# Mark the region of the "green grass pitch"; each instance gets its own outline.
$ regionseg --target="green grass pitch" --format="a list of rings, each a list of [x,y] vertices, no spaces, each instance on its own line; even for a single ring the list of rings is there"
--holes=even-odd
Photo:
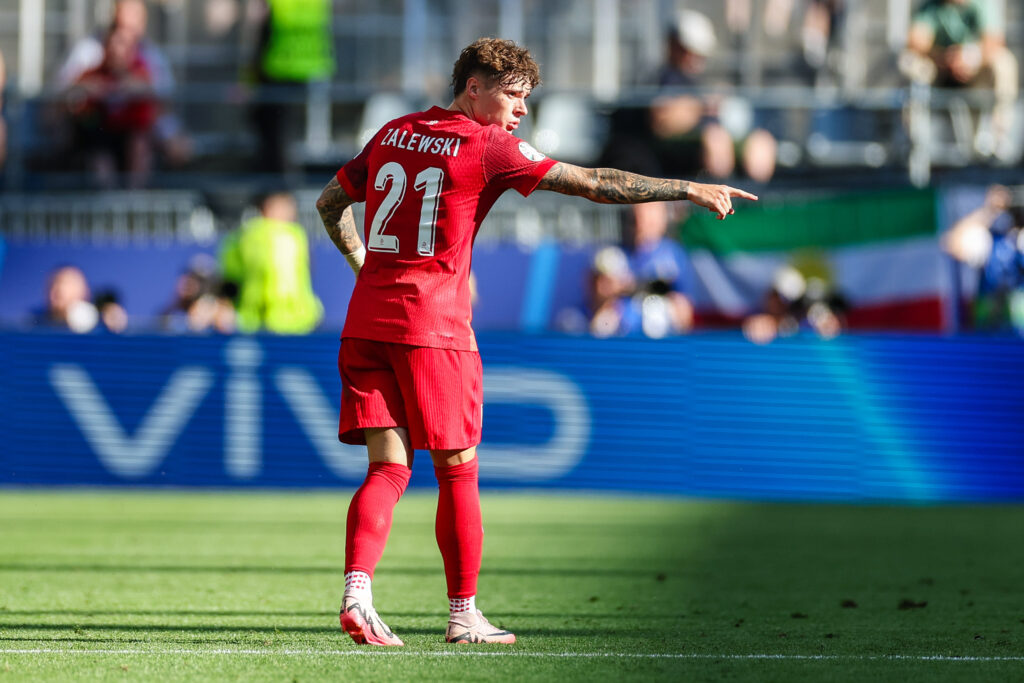
[[[69,492],[0,490],[0,680],[496,680],[1017,681],[1024,680],[1024,506],[876,507],[759,504],[557,494],[529,495],[484,492],[485,550],[478,604],[492,620],[518,633],[515,646],[452,647],[443,642],[446,611],[443,571],[433,537],[433,495],[413,492],[398,505],[392,537],[374,584],[377,607],[408,646],[384,651],[357,647],[338,629],[348,492],[283,493]]]

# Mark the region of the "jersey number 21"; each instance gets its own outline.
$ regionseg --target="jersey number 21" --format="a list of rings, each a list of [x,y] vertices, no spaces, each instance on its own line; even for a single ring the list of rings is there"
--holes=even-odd
[[[390,188],[373,217],[368,238],[367,249],[373,251],[399,253],[400,248],[398,235],[385,234],[388,224],[405,195],[408,175],[399,163],[391,161],[381,166],[373,184],[378,191],[383,191],[390,184]],[[414,190],[423,192],[417,241],[417,254],[424,256],[434,256],[435,232],[438,207],[444,176],[443,170],[435,167],[429,167],[417,174],[413,186]]]

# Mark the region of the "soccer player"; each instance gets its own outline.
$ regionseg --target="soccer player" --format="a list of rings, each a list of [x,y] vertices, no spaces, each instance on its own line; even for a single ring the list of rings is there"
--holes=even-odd
[[[528,111],[526,100],[540,80],[538,67],[527,50],[508,40],[481,38],[463,50],[453,69],[454,100],[449,106],[406,115],[384,125],[357,156],[341,168],[320,195],[316,205],[328,233],[357,275],[342,335],[338,361],[342,384],[339,438],[346,443],[367,445],[369,460],[368,476],[352,498],[347,517],[345,587],[340,617],[342,627],[358,644],[403,645],[375,612],[370,583],[390,532],[393,509],[409,483],[414,448],[429,450],[440,490],[434,531],[444,563],[450,607],[446,641],[461,643],[514,643],[515,635],[490,624],[475,606],[483,534],[478,488],[476,448],[482,434],[482,367],[471,323],[469,272],[473,242],[486,214],[504,190],[514,189],[525,196],[538,188],[610,203],[689,200],[716,213],[721,220],[733,212],[732,198],[757,198],[733,187],[647,177],[612,169],[590,169],[552,161],[512,134]],[[366,219],[362,240],[349,206],[366,201]]]

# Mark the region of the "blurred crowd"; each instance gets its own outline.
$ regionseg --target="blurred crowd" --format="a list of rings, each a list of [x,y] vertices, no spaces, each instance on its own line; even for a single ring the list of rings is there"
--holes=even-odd
[[[686,233],[689,204],[656,202],[623,207],[624,243],[594,246],[579,292],[580,303],[556,312],[551,323],[557,332],[598,337],[668,337],[700,330],[738,328],[749,341],[762,345],[792,335],[811,335],[830,340],[846,330],[850,303],[837,287],[827,259],[815,250],[794,251],[779,265],[743,316],[724,318],[700,307],[701,289],[714,285],[699,278],[694,261],[679,237]],[[304,227],[298,223],[295,197],[286,191],[276,191],[258,197],[253,215],[221,238],[216,255],[197,253],[179,274],[156,321],[157,329],[172,333],[251,333],[304,334],[317,330],[325,311],[312,286],[309,243]],[[963,213],[940,236],[940,246],[956,267],[954,299],[959,306],[956,330],[1024,334],[1024,191],[995,185],[986,190],[982,204]],[[152,318],[130,320],[116,290],[93,291],[79,266],[68,262],[55,268],[47,280],[42,305],[31,314],[33,326],[74,332],[154,330]],[[473,279],[474,307],[479,304]]]
[[[104,189],[149,187],[154,169],[192,170],[197,143],[187,129],[177,103],[178,88],[169,57],[149,33],[150,5],[144,0],[114,0],[109,21],[71,46],[51,78],[58,99],[42,111],[39,124],[63,171],[83,169],[96,187]],[[330,28],[332,0],[213,0],[204,7],[210,29],[225,32],[232,24],[243,24],[242,34],[251,35],[251,53],[231,98],[248,103],[249,117],[258,146],[248,168],[278,175],[290,170],[287,148],[297,138],[298,109],[289,102],[299,101],[309,83],[327,81],[333,70]],[[4,129],[0,118],[0,169],[3,161]],[[0,55],[0,96],[3,89],[3,63]]]
[[[812,333],[827,339],[837,336],[845,327],[846,301],[814,264],[788,263],[778,268],[762,298],[747,316],[736,320],[701,320],[694,302],[697,290],[697,279],[692,262],[684,246],[676,237],[688,209],[684,204],[650,203],[628,207],[627,244],[603,246],[596,251],[587,272],[583,305],[558,312],[555,325],[559,331],[574,334],[589,334],[596,337],[639,336],[654,338],[686,334],[698,328],[739,326],[749,341],[762,344],[803,332]]]
[[[636,64],[637,72],[627,79],[636,92],[655,93],[644,108],[631,98],[609,116],[608,136],[601,135],[602,154],[587,161],[615,165],[640,172],[678,176],[738,177],[760,185],[771,181],[780,167],[797,163],[809,141],[794,139],[786,109],[742,94],[765,83],[751,83],[742,63],[755,51],[750,38],[787,45],[788,59],[772,68],[786,72],[785,84],[798,83],[817,90],[839,87],[852,64],[844,30],[855,4],[842,0],[724,0],[715,21],[693,8],[697,3],[680,1],[664,26],[660,65]],[[70,46],[51,74],[50,91],[58,93],[56,105],[40,113],[39,135],[46,140],[64,170],[84,169],[97,187],[147,187],[155,170],[201,170],[218,152],[188,130],[175,74],[183,57],[170,58],[164,44],[152,38],[150,12],[163,4],[141,0],[111,0],[109,20]],[[312,93],[326,89],[335,72],[333,25],[337,8],[334,0],[210,0],[201,6],[206,38],[234,44],[228,52],[245,53],[233,84],[223,88],[225,105],[245,107],[254,150],[244,169],[270,174],[293,173],[302,162],[294,150],[310,126]],[[993,10],[1003,0],[915,0],[903,49],[890,71],[905,84],[963,94],[951,107],[967,111],[974,159],[1013,164],[1021,155],[1020,127],[1015,119],[1019,80],[1018,60],[1006,43],[1005,13]],[[842,136],[851,132],[844,113],[826,108],[813,113],[815,131]],[[0,123],[0,166],[3,162],[4,134]]]
[[[596,163],[652,175],[733,181],[758,192],[789,161],[779,107],[765,108],[745,98],[741,68],[708,69],[724,52],[741,53],[753,27],[771,39],[795,30],[798,63],[793,74],[810,87],[835,86],[841,78],[841,37],[853,3],[841,0],[723,0],[725,23],[717,23],[683,2],[664,28],[660,63],[638,79],[654,94],[644,106],[623,106],[608,113],[608,132]],[[60,98],[44,115],[68,144],[61,163],[84,169],[97,188],[145,188],[152,183],[155,168],[194,170],[199,143],[188,129],[176,95],[178,88],[168,54],[150,35],[150,10],[146,0],[113,0],[109,20],[70,47],[51,78]],[[275,191],[259,199],[259,214],[224,238],[218,258],[198,258],[181,274],[160,320],[167,331],[303,333],[316,328],[324,312],[310,285],[308,244],[291,194]],[[301,106],[311,89],[330,82],[333,73],[332,0],[209,0],[203,7],[209,31],[225,35],[235,26],[247,45],[246,65],[232,97],[247,104],[248,120],[259,146],[247,168],[287,182],[296,165],[289,151],[302,134]],[[582,305],[559,312],[555,326],[564,331],[604,337],[626,335],[664,337],[710,325],[696,313],[697,279],[677,226],[686,219],[684,205],[646,204],[627,209],[623,243],[596,248],[588,273]],[[1012,162],[1019,78],[1017,57],[1007,48],[1003,18],[984,0],[917,0],[897,68],[905,84],[964,94],[973,150],[981,158]],[[967,315],[977,329],[1024,329],[1024,241],[1020,218],[1008,191],[995,187],[982,208],[959,221],[942,242],[949,254],[977,277],[977,300]],[[751,341],[760,343],[806,331],[831,339],[846,327],[847,301],[824,278],[790,264],[778,269],[750,315],[734,321]],[[38,324],[80,331],[99,329],[117,333],[131,327],[116,291],[91,292],[82,271],[69,263],[51,273],[45,304],[34,317]],[[0,116],[0,175],[8,148],[4,117]],[[5,68],[0,54],[0,115],[3,109]]]
[[[836,87],[842,79],[839,34],[850,8],[845,0],[765,0],[761,17],[754,17],[752,0],[725,0],[726,27],[716,27],[707,16],[691,9],[682,9],[667,29],[663,62],[646,83],[658,91],[647,109],[621,108],[612,118],[610,138],[602,162],[650,174],[723,179],[737,176],[755,184],[769,183],[780,162],[783,111],[759,106],[741,96],[734,86],[744,85],[741,70],[710,77],[707,64],[722,52],[722,35],[736,45],[757,20],[766,36],[779,37],[796,21],[799,25],[800,61],[793,70],[810,87]],[[924,0],[917,3],[898,64],[905,83],[924,88],[940,88],[954,95],[952,110],[967,112],[975,161],[989,159],[999,163],[1013,163],[1020,157],[1014,117],[1019,81],[1017,57],[1006,47],[1005,27],[987,0]],[[851,134],[850,124],[842,111],[820,111],[815,114],[817,130],[843,140]],[[942,136],[939,128],[928,126],[929,135]],[[907,126],[914,113],[907,107]]]
[[[314,331],[323,317],[322,305],[313,290],[309,262],[309,249],[305,229],[296,222],[297,209],[294,197],[287,192],[277,191],[258,198],[258,213],[222,238],[217,258],[204,253],[196,254],[178,276],[166,306],[159,315],[159,329],[173,333],[251,333],[263,331],[280,334],[304,334]],[[119,292],[110,290],[93,293],[83,271],[75,264],[62,264],[53,270],[47,281],[44,304],[32,315],[35,327],[83,333],[101,331],[119,334],[132,328],[128,315],[121,303]]]

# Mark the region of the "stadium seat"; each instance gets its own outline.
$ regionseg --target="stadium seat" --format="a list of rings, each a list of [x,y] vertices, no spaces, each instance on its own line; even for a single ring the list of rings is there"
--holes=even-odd
[[[600,153],[604,140],[604,126],[589,100],[576,94],[564,93],[554,93],[546,96],[537,108],[536,122],[532,137],[533,144],[541,152],[565,161],[575,163],[589,163],[594,161]]]
[[[400,93],[390,92],[382,92],[370,96],[366,101],[358,128],[357,143],[360,150],[383,125],[391,120],[417,110],[415,104],[411,99]]]

